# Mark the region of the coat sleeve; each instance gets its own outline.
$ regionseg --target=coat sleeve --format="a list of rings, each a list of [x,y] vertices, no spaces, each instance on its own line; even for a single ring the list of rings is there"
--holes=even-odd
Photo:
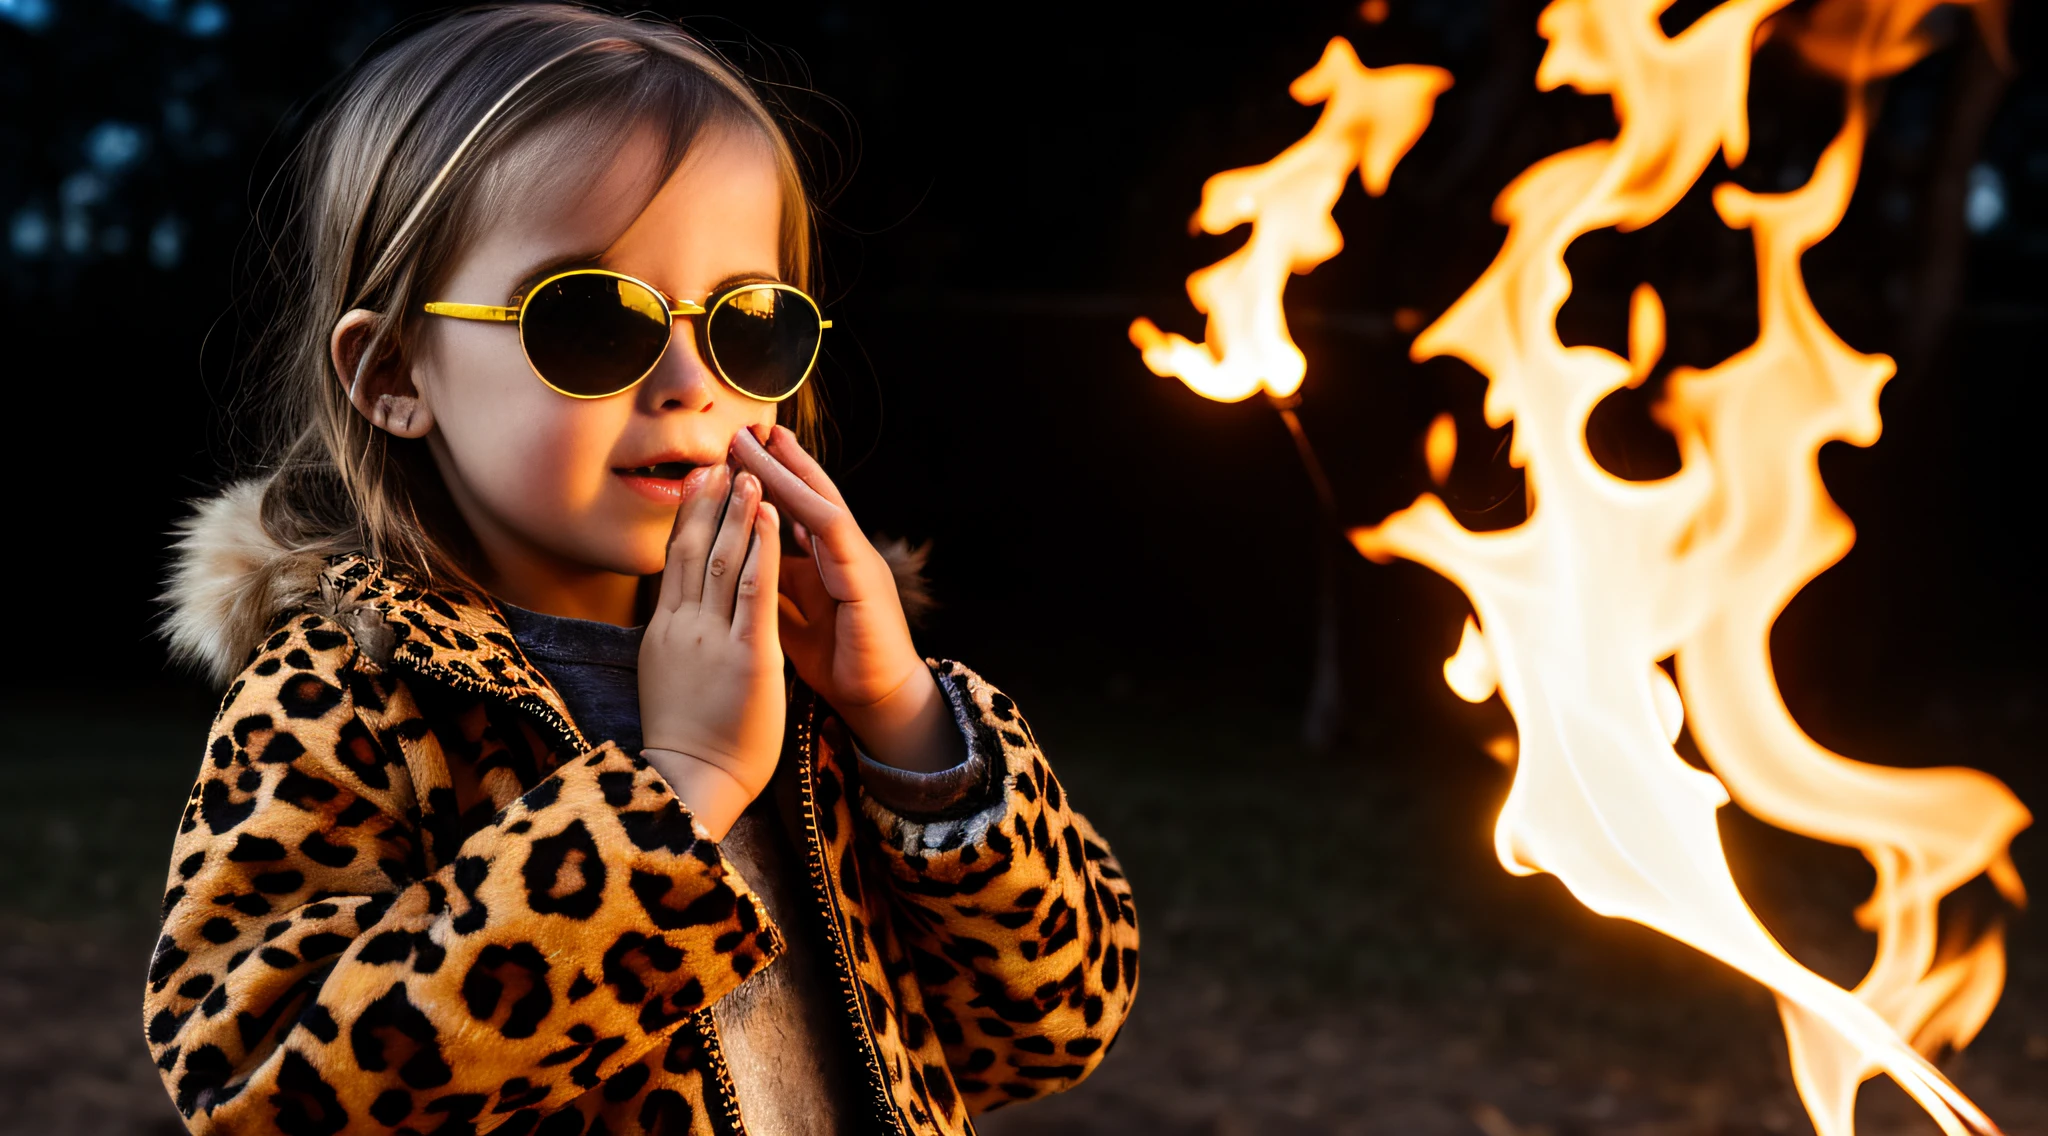
[[[917,821],[893,812],[872,795],[863,795],[862,809],[879,830],[882,859],[900,902],[917,910],[901,924],[929,1016],[971,1113],[1056,1092],[1080,1082],[1099,1064],[1129,1011],[1137,986],[1138,929],[1129,884],[1109,848],[1071,804],[1012,700],[961,665],[942,661],[933,667],[972,750],[990,764],[991,782],[980,809],[963,816]]]
[[[626,1065],[779,951],[780,940],[759,904],[650,766],[606,744],[564,765],[471,834],[437,842],[420,797],[449,792],[417,783],[437,742],[400,679],[357,664],[354,642],[335,622],[302,614],[277,633],[226,695],[177,837],[162,929],[145,990],[146,1037],[167,1086],[193,1133],[327,1134],[397,1128],[487,1131],[518,1114],[555,1110]]]

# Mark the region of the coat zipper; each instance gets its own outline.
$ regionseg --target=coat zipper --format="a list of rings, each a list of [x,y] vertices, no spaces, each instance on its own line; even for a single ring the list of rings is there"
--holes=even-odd
[[[487,685],[442,668],[410,659],[404,668],[431,681],[440,682],[475,695],[493,697],[535,717],[555,732],[560,739],[579,752],[588,748],[588,743],[570,723],[540,699],[506,699],[502,693],[491,689]],[[738,1107],[736,1090],[720,1045],[711,1011],[707,1007],[691,1016],[690,1023],[698,1032],[705,1046],[707,1071],[707,1087],[717,1096],[715,1114],[725,1121],[725,1131],[740,1136],[745,1136],[745,1127]]]
[[[818,832],[815,790],[815,741],[816,701],[812,699],[798,723],[799,796],[805,841],[806,864],[816,900],[826,918],[828,937],[846,1011],[855,1029],[855,1039],[868,1075],[879,1118],[895,1136],[906,1136],[900,1113],[890,1095],[869,1021],[857,986],[850,951],[847,945],[837,891],[831,883],[822,840]]]
[[[798,724],[799,793],[806,848],[806,863],[815,898],[826,915],[827,930],[846,1011],[855,1028],[855,1038],[865,1066],[879,1116],[896,1136],[907,1136],[900,1114],[889,1093],[874,1038],[856,983],[836,890],[832,887],[817,824],[814,753],[816,704],[813,698]],[[588,746],[578,731],[541,699],[505,699],[502,693],[452,671],[410,659],[403,667],[425,678],[479,695],[496,697],[541,720],[564,741],[580,751]],[[709,1007],[692,1016],[705,1045],[710,1085],[718,1095],[719,1112],[733,1133],[744,1135],[745,1128]]]
[[[718,1098],[713,1117],[724,1121],[723,1132],[735,1136],[746,1136],[746,1129],[737,1101],[737,1091],[731,1079],[729,1067],[723,1055],[711,1009],[707,1007],[692,1015],[691,1024],[697,1030],[705,1045],[708,1085]]]

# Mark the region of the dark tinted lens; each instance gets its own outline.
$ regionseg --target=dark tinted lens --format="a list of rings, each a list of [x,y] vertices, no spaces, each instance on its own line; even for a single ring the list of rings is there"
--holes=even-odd
[[[707,318],[704,334],[714,363],[732,384],[754,397],[780,400],[797,389],[805,379],[817,354],[821,332],[819,313],[803,296],[788,289],[762,286],[744,288],[727,296]]]
[[[531,365],[549,384],[566,393],[589,397],[613,394],[628,388],[656,364],[669,341],[670,324],[667,306],[658,295],[638,284],[612,276],[586,273],[567,275],[545,283],[528,299],[521,325],[522,340]]]

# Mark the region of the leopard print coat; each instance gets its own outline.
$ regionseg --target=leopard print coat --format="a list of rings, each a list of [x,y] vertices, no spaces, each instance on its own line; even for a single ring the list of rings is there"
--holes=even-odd
[[[280,594],[283,578],[311,582],[312,594],[285,606],[224,695],[177,837],[143,1009],[147,1042],[179,1111],[197,1133],[700,1134],[744,1132],[708,1007],[778,955],[782,937],[749,887],[651,766],[581,732],[548,682],[530,665],[488,599],[418,586],[358,557],[267,573],[253,586]],[[783,768],[795,781],[802,857],[865,1077],[876,1132],[971,1133],[970,1115],[1075,1085],[1102,1060],[1136,994],[1138,933],[1129,889],[1113,855],[1070,804],[1011,700],[956,663],[933,664],[1002,779],[998,802],[970,816],[920,822],[895,815],[862,792],[843,726],[808,692],[793,695]]]

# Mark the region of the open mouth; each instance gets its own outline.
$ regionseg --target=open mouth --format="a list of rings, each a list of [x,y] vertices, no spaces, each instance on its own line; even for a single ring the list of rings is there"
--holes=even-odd
[[[685,489],[685,478],[701,465],[690,461],[676,460],[631,467],[614,467],[613,472],[629,490],[665,508],[677,506],[682,499]]]
[[[694,463],[679,461],[671,461],[636,467],[619,468],[614,471],[622,476],[646,478],[658,480],[680,480],[696,467]]]

